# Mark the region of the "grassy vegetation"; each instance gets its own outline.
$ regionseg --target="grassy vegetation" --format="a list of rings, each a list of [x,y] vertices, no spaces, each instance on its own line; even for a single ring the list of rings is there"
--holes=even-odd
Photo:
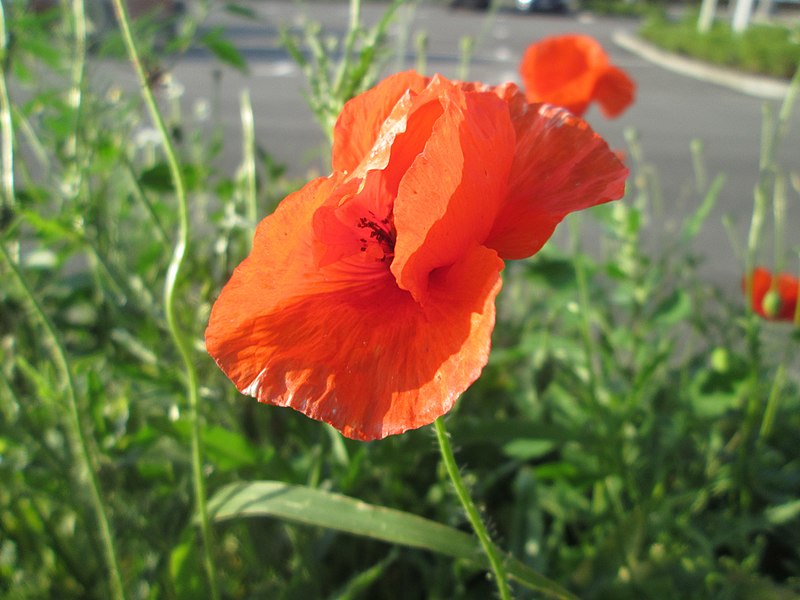
[[[607,0],[584,0],[579,4],[580,10],[587,10],[593,13],[601,15],[620,16],[641,17],[649,15],[662,10],[662,4],[658,2]]]
[[[645,21],[639,33],[645,39],[666,50],[723,66],[776,77],[791,78],[800,63],[800,26],[791,27],[782,25],[751,24],[746,31],[738,35],[733,32],[728,22],[716,21],[708,33],[702,34],[697,32],[697,14],[691,13],[681,20],[671,20],[663,16],[653,16]]]

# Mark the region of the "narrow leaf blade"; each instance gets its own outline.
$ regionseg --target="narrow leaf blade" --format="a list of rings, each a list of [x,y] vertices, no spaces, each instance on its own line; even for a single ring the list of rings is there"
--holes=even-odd
[[[480,559],[477,543],[472,536],[447,526],[401,511],[368,504],[353,498],[320,490],[273,481],[255,481],[232,484],[221,489],[210,499],[209,509],[215,521],[220,521],[240,517],[269,516],[322,527],[402,545],[425,549],[457,558]]]
[[[209,501],[209,512],[214,520],[218,522],[243,517],[274,517],[297,523],[317,526],[400,545],[428,550],[455,558],[466,559],[488,568],[488,563],[474,537],[451,527],[401,511],[369,504],[353,498],[317,489],[287,484],[276,481],[255,481],[230,484],[218,490]],[[557,584],[512,557],[506,556],[504,562],[510,576],[524,586],[541,592],[550,597],[565,600],[576,600],[574,596]]]

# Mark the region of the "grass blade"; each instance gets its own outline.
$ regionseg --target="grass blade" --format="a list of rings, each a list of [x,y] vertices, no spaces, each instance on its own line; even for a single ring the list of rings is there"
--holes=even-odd
[[[220,489],[209,500],[209,512],[215,522],[244,517],[269,516],[304,524],[318,526],[401,545],[429,550],[457,558],[480,559],[480,551],[473,536],[447,526],[401,511],[368,504],[353,498],[308,487],[292,485],[276,481],[254,481],[231,484]]]
[[[457,529],[402,511],[366,503],[354,498],[313,488],[288,484],[277,481],[253,481],[230,484],[220,489],[209,501],[208,508],[212,519],[218,522],[244,517],[273,517],[297,523],[316,526],[405,546],[427,550],[455,558],[469,560],[488,568],[488,562],[474,537]],[[521,562],[504,555],[503,560],[509,576],[524,586],[541,592],[552,598],[575,599],[573,595]]]

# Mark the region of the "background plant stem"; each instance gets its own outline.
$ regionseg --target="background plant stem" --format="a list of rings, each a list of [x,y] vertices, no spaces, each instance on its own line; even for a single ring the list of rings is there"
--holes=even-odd
[[[128,55],[135,69],[140,85],[140,90],[153,122],[161,136],[174,187],[179,213],[179,230],[165,279],[164,304],[168,328],[184,364],[191,431],[191,447],[192,471],[196,508],[198,513],[203,544],[205,569],[209,585],[209,596],[215,600],[220,598],[215,567],[211,551],[212,539],[202,467],[202,448],[198,408],[199,400],[199,388],[197,372],[193,361],[191,341],[186,333],[181,330],[177,320],[175,288],[189,243],[189,213],[185,182],[174,145],[148,82],[132,32],[126,8],[122,0],[113,0],[116,13]]]
[[[258,222],[255,153],[255,139],[253,111],[249,93],[246,89],[241,95],[240,108],[243,136],[243,171],[246,215],[250,229],[251,248],[252,242]]]
[[[89,499],[98,527],[109,580],[109,594],[116,600],[125,599],[124,588],[111,529],[103,501],[92,452],[88,436],[84,432],[80,414],[74,377],[65,350],[54,327],[37,300],[22,273],[5,248],[4,244],[0,243],[0,253],[13,278],[20,289],[30,311],[39,322],[45,334],[45,342],[49,346],[55,364],[60,372],[63,382],[68,413],[67,428],[72,452],[77,462],[77,479],[81,487],[86,486],[89,492]]]
[[[5,13],[2,3],[0,3],[0,125],[2,129],[2,174],[1,178],[2,184],[3,206],[4,210],[10,210],[15,203],[14,192],[14,165],[13,124],[11,114],[11,108],[6,77],[6,73],[8,62],[8,40],[6,29]]]

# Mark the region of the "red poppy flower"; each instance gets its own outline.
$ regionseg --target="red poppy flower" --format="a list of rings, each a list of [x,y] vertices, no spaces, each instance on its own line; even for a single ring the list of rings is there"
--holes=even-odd
[[[564,107],[579,116],[583,115],[592,101],[597,101],[603,114],[609,118],[617,117],[634,101],[635,83],[624,71],[610,64],[608,56],[597,41],[585,35],[571,34],[546,38],[528,47],[520,64],[520,71],[528,102],[545,102]]]
[[[487,362],[504,259],[526,257],[536,253],[565,214],[622,196],[627,172],[602,139],[575,115],[548,105],[529,105],[513,84],[492,88],[406,72],[391,77],[347,103],[335,127],[332,161],[334,173],[314,180],[288,197],[258,225],[251,255],[237,268],[214,305],[206,334],[207,350],[242,392],[270,404],[293,407],[310,417],[327,422],[352,439],[372,440],[426,425],[450,410],[458,396],[476,379]]]
[[[800,282],[797,278],[787,273],[781,273],[775,276],[765,268],[759,267],[754,270],[752,276],[752,288],[751,293],[752,309],[759,315],[769,320],[793,321],[798,300],[798,289]],[[746,285],[745,280],[742,287]]]

